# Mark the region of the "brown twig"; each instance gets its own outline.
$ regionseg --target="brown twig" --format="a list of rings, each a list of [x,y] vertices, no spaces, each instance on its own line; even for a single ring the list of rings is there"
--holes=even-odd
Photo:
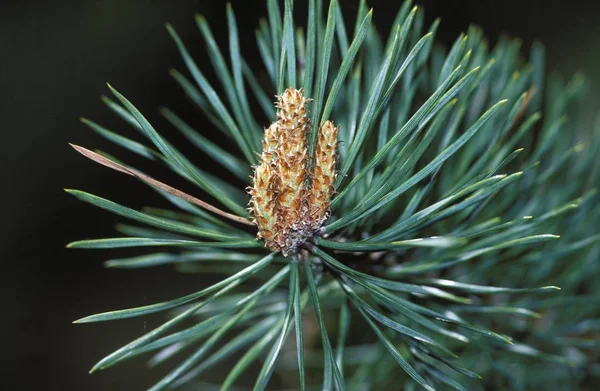
[[[78,145],[70,144],[74,149],[86,157],[100,164],[112,169],[137,178],[156,188],[164,191],[178,198],[182,199],[216,214],[242,224],[249,225],[254,225],[250,220],[224,211],[214,206],[152,178],[140,172],[117,163],[96,153]]]

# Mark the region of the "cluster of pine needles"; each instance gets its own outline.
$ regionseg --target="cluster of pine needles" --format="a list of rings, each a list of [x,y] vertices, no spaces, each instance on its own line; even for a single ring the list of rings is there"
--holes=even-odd
[[[406,0],[400,8],[388,36],[381,36],[372,23],[372,11],[361,1],[353,24],[343,18],[339,1],[308,0],[308,8],[292,10],[292,0],[267,0],[268,18],[260,20],[255,37],[262,63],[247,63],[242,55],[234,10],[227,5],[228,42],[218,46],[204,17],[195,18],[220,85],[210,84],[171,25],[166,26],[182,56],[187,72],[171,71],[174,80],[215,129],[230,139],[239,154],[217,145],[166,108],[160,112],[207,159],[211,159],[232,175],[224,179],[197,165],[163,137],[172,130],[157,131],[129,100],[110,87],[116,99],[102,98],[109,109],[139,132],[130,139],[85,119],[89,128],[127,151],[163,165],[198,189],[195,195],[185,193],[105,153],[73,146],[88,158],[145,183],[170,203],[173,209],[151,208],[137,210],[83,191],[68,190],[74,197],[137,223],[117,226],[121,236],[69,243],[70,248],[112,249],[138,247],[142,255],[108,260],[107,267],[128,269],[170,265],[183,272],[225,276],[217,282],[190,294],[159,303],[89,316],[77,323],[102,322],[164,312],[166,322],[101,359],[92,372],[150,353],[149,366],[166,374],[150,389],[332,389],[343,390],[482,389],[541,390],[593,389],[599,378],[600,318],[600,199],[596,189],[600,183],[600,129],[584,121],[586,82],[580,74],[570,79],[546,73],[543,45],[535,43],[524,59],[520,41],[502,37],[491,47],[479,28],[473,26],[447,49],[434,44],[439,21],[425,26],[423,11]],[[301,89],[310,102],[308,116],[313,130],[306,135],[307,150],[314,155],[319,126],[331,120],[340,131],[334,190],[323,225],[287,256],[266,249],[247,210],[253,169],[259,162],[265,128],[276,120],[273,99],[288,88]],[[296,26],[293,12],[308,12],[307,26]]]

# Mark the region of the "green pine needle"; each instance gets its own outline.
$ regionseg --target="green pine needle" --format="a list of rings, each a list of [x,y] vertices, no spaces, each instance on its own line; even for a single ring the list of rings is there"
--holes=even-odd
[[[472,26],[447,49],[435,43],[440,20],[424,27],[424,12],[407,0],[399,9],[392,26],[374,26],[372,10],[361,0],[351,24],[338,0],[300,2],[267,0],[267,16],[256,23],[256,48],[240,48],[240,35],[233,6],[226,4],[227,40],[218,43],[206,18],[194,16],[217,79],[208,80],[171,24],[165,25],[187,71],[169,71],[177,85],[213,127],[229,140],[231,146],[217,145],[209,132],[200,133],[167,107],[160,114],[202,155],[224,168],[227,176],[221,178],[184,155],[169,140],[168,130],[159,132],[129,100],[109,85],[115,100],[102,96],[103,103],[144,138],[137,142],[86,118],[80,120],[89,129],[127,151],[164,166],[196,187],[193,195],[178,190],[104,153],[73,145],[86,158],[140,180],[169,201],[171,209],[148,206],[140,211],[80,190],[65,190],[80,200],[136,223],[116,225],[121,237],[77,240],[66,247],[92,249],[149,248],[138,255],[108,259],[105,267],[127,269],[171,265],[183,273],[226,274],[223,280],[184,296],[158,303],[86,316],[74,323],[100,322],[163,313],[162,324],[103,358],[92,368],[91,373],[151,353],[148,366],[172,365],[151,390],[202,386],[207,371],[218,365],[228,368],[220,390],[237,388],[360,389],[488,389],[517,384],[522,388],[555,390],[583,388],[600,374],[596,359],[600,326],[600,234],[600,162],[600,122],[593,127],[581,117],[586,85],[580,74],[568,80],[547,76],[543,44],[533,44],[529,58],[521,58],[520,41],[504,37],[490,47],[480,28]],[[262,149],[263,130],[276,118],[272,98],[290,87],[300,89],[309,100],[309,152],[314,152],[319,126],[330,119],[339,127],[337,178],[327,221],[295,253],[285,256],[267,251],[247,210],[249,195],[245,192]],[[300,26],[293,17],[297,11],[308,14],[307,26]],[[202,201],[210,196],[219,206]]]

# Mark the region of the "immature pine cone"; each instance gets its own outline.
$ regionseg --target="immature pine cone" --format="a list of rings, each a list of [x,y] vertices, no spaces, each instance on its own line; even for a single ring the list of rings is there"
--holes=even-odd
[[[309,216],[313,230],[319,229],[328,216],[330,201],[334,191],[334,185],[337,175],[335,168],[337,157],[337,137],[339,128],[334,126],[331,121],[326,121],[320,127],[315,150],[312,184],[308,198],[308,204],[310,205]]]
[[[265,136],[263,142],[263,152],[261,156],[261,163],[254,168],[253,185],[249,190],[251,197],[249,209],[254,218],[253,222],[259,227],[258,238],[264,239],[266,246],[274,251],[280,251],[277,244],[276,240],[278,232],[276,212],[277,208],[277,201],[275,194],[278,187],[278,179],[275,161],[276,156],[275,147],[277,146],[278,134],[278,127],[277,123],[273,123],[269,128],[265,130]]]
[[[311,126],[308,118],[307,101],[302,90],[289,88],[277,98],[277,121],[271,124],[265,131],[261,161],[254,169],[253,185],[249,190],[251,197],[249,209],[259,230],[257,237],[265,240],[265,246],[274,251],[288,255],[296,252],[301,245],[319,229],[327,217],[331,197],[334,191],[337,139],[338,130],[331,121],[327,121],[320,127],[315,152],[314,166],[312,175],[308,174],[309,162],[307,139],[307,134]],[[308,178],[312,178],[311,185],[307,186]]]

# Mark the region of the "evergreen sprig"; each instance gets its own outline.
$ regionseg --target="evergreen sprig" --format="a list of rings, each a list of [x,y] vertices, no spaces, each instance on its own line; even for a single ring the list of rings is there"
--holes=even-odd
[[[423,11],[405,0],[387,37],[381,36],[372,24],[372,10],[361,0],[352,29],[344,20],[337,0],[325,8],[322,0],[309,0],[307,28],[295,24],[292,0],[267,0],[268,17],[256,29],[257,48],[264,64],[249,64],[242,56],[234,11],[227,5],[228,49],[217,44],[206,19],[195,16],[224,95],[205,77],[172,26],[166,25],[183,59],[189,76],[174,70],[170,75],[211,123],[237,146],[237,153],[226,152],[165,107],[160,113],[192,144],[236,178],[232,183],[195,165],[150,124],[129,100],[109,86],[116,99],[102,98],[107,107],[139,131],[142,141],[131,140],[84,118],[83,123],[102,136],[130,152],[162,164],[197,187],[197,197],[184,193],[106,154],[74,146],[77,151],[96,162],[143,181],[169,201],[174,209],[146,208],[140,211],[82,191],[68,190],[74,197],[140,224],[118,226],[121,237],[77,241],[67,245],[72,248],[161,247],[154,253],[106,261],[106,267],[133,269],[167,264],[187,273],[225,273],[226,279],[188,295],[156,304],[87,316],[76,323],[100,322],[167,311],[168,321],[105,357],[92,368],[93,372],[151,352],[150,367],[170,361],[172,368],[151,390],[207,385],[202,379],[207,370],[227,361],[229,372],[219,389],[232,389],[251,365],[258,364],[253,390],[265,390],[275,376],[280,386],[304,389],[493,389],[574,389],[600,375],[597,360],[600,333],[599,236],[600,126],[591,131],[580,115],[587,85],[579,74],[570,80],[546,75],[543,45],[535,43],[527,60],[521,57],[520,41],[503,37],[491,48],[479,28],[471,27],[447,50],[434,44],[439,21],[424,27]],[[310,102],[310,119],[315,129],[329,119],[339,126],[339,170],[329,219],[316,235],[289,257],[266,251],[246,210],[251,167],[258,163],[264,128],[275,119],[272,98],[287,88],[302,88]],[[317,131],[308,134],[309,150],[314,151]],[[200,199],[208,195],[220,204],[216,207]],[[262,81],[252,68],[261,68],[268,77]]]

